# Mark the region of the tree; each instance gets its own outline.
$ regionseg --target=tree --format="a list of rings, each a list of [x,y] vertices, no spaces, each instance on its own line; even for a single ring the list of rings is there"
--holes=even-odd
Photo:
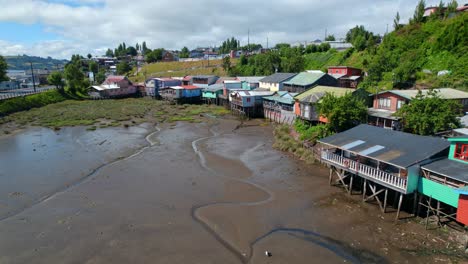
[[[243,65],[247,65],[248,63],[247,57],[243,54],[242,53],[239,60],[239,64],[243,66]]]
[[[161,49],[156,49],[152,51],[147,54],[146,55],[146,62],[149,63],[156,62],[161,60],[163,55],[164,49],[160,48]]]
[[[180,58],[189,58],[190,54],[190,52],[188,48],[184,46],[181,50],[180,54],[179,55]]]
[[[114,57],[114,53],[109,47],[108,50],[106,52],[106,56],[109,57]]]
[[[411,21],[413,23],[419,23],[423,22],[425,9],[425,0],[420,0],[417,5],[415,10],[414,13],[413,17]]]
[[[132,68],[129,64],[129,63],[125,61],[122,61],[116,66],[117,74],[122,75],[124,75],[129,72]]]
[[[147,54],[148,53],[152,51],[148,48],[147,49],[146,41],[143,41],[142,45],[142,49],[143,55]]]
[[[87,58],[90,59],[92,58],[92,55],[89,53],[88,52]]]
[[[367,108],[365,102],[362,98],[355,96],[349,93],[341,97],[337,97],[332,94],[327,93],[320,102],[317,107],[320,114],[328,119],[328,124],[331,130],[335,132],[341,132],[356,126],[361,123],[365,123],[367,116]]]
[[[283,57],[281,60],[281,67],[282,71],[287,72],[300,72],[304,70],[305,66],[305,60],[303,56],[299,54],[295,54],[294,56]]]
[[[67,85],[70,92],[75,93],[79,90],[83,89],[85,85],[84,79],[85,77],[83,73],[77,65],[76,63],[69,63],[65,68],[64,75],[66,82],[67,80]]]
[[[458,6],[458,2],[455,0],[453,0],[447,5],[447,9],[445,13],[445,17],[446,17],[451,13],[455,12]]]
[[[98,83],[102,83],[104,82],[106,78],[105,74],[105,70],[103,69],[99,70],[99,71],[96,76],[96,82]]]
[[[224,66],[222,66],[225,72],[230,72],[231,68],[231,63],[230,58],[231,57],[227,56],[223,58],[223,63],[222,65]]]
[[[137,56],[138,53],[137,52],[136,48],[135,48],[131,46],[129,46],[128,48],[127,46],[126,53],[127,55],[136,56]]]
[[[413,98],[409,104],[405,104],[402,108],[399,109],[395,115],[402,118],[404,129],[408,132],[421,135],[432,135],[438,132],[444,131],[455,128],[460,127],[460,122],[457,116],[461,111],[461,105],[457,102],[453,100],[446,100],[441,98],[437,90],[429,90],[425,96],[420,90],[414,99]]]
[[[400,16],[398,11],[395,17],[393,23],[394,21],[394,30],[396,31],[400,29],[401,28],[400,21]]]
[[[334,35],[328,35],[325,39],[325,41],[335,41],[336,40]]]
[[[275,45],[275,49],[281,50],[279,49],[283,48],[290,48],[291,46],[290,44],[286,43],[279,43]]]
[[[88,67],[89,71],[94,73],[95,75],[98,71],[98,66],[97,62],[93,61],[91,61],[88,63]]]
[[[7,68],[8,70],[8,65],[5,60],[3,56],[0,55],[0,82],[3,81],[8,81],[9,79],[7,75],[6,74]]]
[[[65,84],[63,80],[63,76],[62,72],[56,71],[54,72],[52,72],[47,78],[48,83],[52,85],[55,85],[58,90],[63,90],[64,84]]]

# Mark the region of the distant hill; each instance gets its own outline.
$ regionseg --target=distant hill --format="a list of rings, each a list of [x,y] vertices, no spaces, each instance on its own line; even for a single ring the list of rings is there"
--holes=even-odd
[[[32,62],[34,69],[52,69],[63,68],[68,61],[66,60],[62,60],[54,59],[50,57],[44,58],[35,56],[21,55],[19,56],[4,56],[5,59],[8,65],[8,70],[26,70],[30,69],[30,62]]]

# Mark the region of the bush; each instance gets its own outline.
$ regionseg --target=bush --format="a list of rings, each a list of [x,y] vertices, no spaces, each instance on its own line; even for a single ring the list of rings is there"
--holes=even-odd
[[[63,101],[67,99],[63,94],[55,90],[50,90],[52,91],[47,91],[42,93],[26,96],[13,98],[11,99],[0,101],[0,116],[4,116],[12,113],[27,110],[34,108],[41,107],[46,105]]]

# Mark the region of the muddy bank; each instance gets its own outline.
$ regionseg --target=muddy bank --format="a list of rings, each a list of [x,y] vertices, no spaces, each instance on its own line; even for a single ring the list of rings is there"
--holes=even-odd
[[[424,242],[429,247],[441,248],[447,246],[441,242],[431,242],[438,234],[423,231],[424,227],[411,223],[394,225],[393,216],[381,215],[375,206],[358,202],[344,194],[340,189],[328,186],[327,169],[315,166],[306,166],[287,155],[272,149],[272,128],[254,122],[239,128],[236,120],[220,120],[204,123],[178,123],[174,126],[166,125],[146,139],[153,143],[127,158],[109,164],[74,186],[57,193],[39,203],[0,221],[0,263],[245,263],[377,263],[428,263],[439,259],[447,261],[448,257],[441,252],[421,256],[405,248],[415,249]],[[82,161],[80,167],[89,169],[94,164]],[[271,257],[264,256],[265,249],[272,253]],[[77,157],[91,153],[73,153]],[[128,140],[137,144],[141,138]]]

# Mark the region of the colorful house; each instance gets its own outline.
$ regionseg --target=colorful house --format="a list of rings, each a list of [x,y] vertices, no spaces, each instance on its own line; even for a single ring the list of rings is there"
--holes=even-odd
[[[159,96],[159,89],[166,88],[172,86],[177,86],[182,85],[182,81],[178,79],[168,78],[150,78],[145,81],[146,90],[146,94],[150,96]]]
[[[256,89],[260,87],[260,80],[266,77],[264,76],[237,76],[237,78],[242,84],[242,89],[247,90],[252,90]]]
[[[207,87],[202,90],[202,100],[207,104],[214,104],[219,105],[219,95],[222,95],[223,93],[223,85],[221,84],[215,84]]]
[[[333,86],[337,86],[338,82],[336,79],[329,75],[320,71],[311,71],[307,72],[302,72],[298,74],[289,80],[283,83],[283,90],[290,92],[296,93],[300,93],[305,91],[313,87],[318,85]]]
[[[356,180],[363,185],[362,189],[364,202],[375,198],[384,213],[386,209],[388,192],[392,191],[399,200],[397,210],[398,219],[403,197],[420,191],[424,191],[425,185],[420,183],[420,167],[435,161],[447,155],[450,144],[447,140],[440,138],[416,135],[398,131],[388,130],[373,126],[363,124],[343,132],[319,140],[320,145],[321,161],[329,165],[330,169],[330,184],[336,177],[338,183],[344,186],[350,194],[353,189],[353,181]],[[365,196],[370,189],[371,195]],[[449,193],[445,189],[443,193]],[[412,200],[416,201],[415,195]]]
[[[385,128],[397,130],[401,130],[402,126],[399,118],[394,116],[395,112],[405,104],[410,103],[413,98],[418,94],[419,90],[388,90],[373,95],[373,107],[368,109],[368,115],[369,117],[368,122],[369,124]],[[439,89],[435,89],[439,94],[440,97],[447,100],[454,100],[458,102],[462,105],[464,111],[468,111],[468,92],[465,92],[450,88],[441,88]],[[423,95],[427,94],[429,90],[423,89],[421,91]]]
[[[275,73],[271,75],[263,78],[259,80],[259,88],[264,89],[266,89],[272,91],[279,91],[283,90],[283,83],[290,80],[291,79],[296,75],[298,75],[295,73]]]
[[[304,120],[315,122],[329,122],[325,117],[320,116],[317,110],[316,105],[327,93],[333,94],[335,96],[340,97],[346,95],[346,93],[356,93],[357,90],[349,88],[345,88],[325,86],[317,86],[313,88],[301,93],[297,94],[294,98],[295,102],[294,107],[294,112],[296,116]]]
[[[126,76],[109,76],[101,85],[95,86],[90,87],[89,95],[92,97],[102,97],[106,98],[123,97],[134,95],[137,91],[137,89],[132,83]]]
[[[235,91],[230,93],[230,107],[232,112],[249,117],[263,117],[263,97],[270,96],[275,92],[267,91],[248,91],[241,90]]]
[[[284,91],[279,91],[270,96],[263,97],[263,105],[264,117],[273,121],[279,123],[293,124],[296,117],[294,113],[294,96],[298,94],[294,93],[291,93]]]
[[[160,90],[160,95],[164,100],[175,101],[178,103],[188,103],[190,102],[195,103],[200,101],[201,99],[201,92],[202,88],[192,85],[184,85],[180,86],[173,86],[161,89]]]
[[[468,225],[468,137],[459,137],[449,138],[450,146],[449,153],[446,157],[422,166],[422,177],[418,186],[418,190],[421,195],[419,203],[426,208],[430,206],[436,211],[438,215],[448,216],[450,218],[454,218],[459,222]],[[453,212],[457,215],[454,217]]]
[[[214,75],[195,75],[197,76],[192,76],[191,84],[195,85],[199,84],[210,85],[215,84],[219,77]]]
[[[339,87],[350,88],[357,88],[358,85],[361,80],[362,82],[362,71],[361,69],[345,66],[330,66],[328,69],[328,74],[332,76],[336,79],[338,80],[338,85]]]

